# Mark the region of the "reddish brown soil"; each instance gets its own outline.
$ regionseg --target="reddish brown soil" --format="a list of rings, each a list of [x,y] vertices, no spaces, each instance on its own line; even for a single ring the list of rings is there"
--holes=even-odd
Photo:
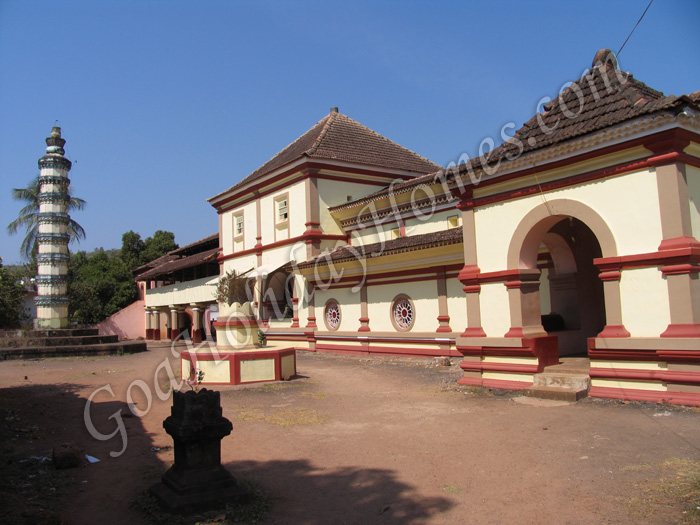
[[[596,400],[556,406],[520,404],[513,394],[456,387],[459,367],[431,367],[429,359],[384,358],[298,353],[298,379],[283,383],[220,388],[224,415],[234,423],[234,432],[221,443],[224,464],[237,478],[253,480],[271,495],[270,523],[636,523],[675,523],[689,514],[685,503],[672,499],[640,505],[645,500],[644,485],[664,475],[659,465],[669,459],[700,461],[700,412],[661,406]],[[52,447],[69,441],[102,461],[68,470],[56,490],[10,487],[3,522],[61,522],[70,524],[141,523],[146,521],[135,501],[172,463],[171,440],[161,426],[169,414],[170,400],[161,401],[154,390],[168,384],[164,370],[154,379],[158,366],[168,360],[177,372],[180,365],[166,344],[152,345],[148,353],[126,356],[0,362],[0,406],[3,418],[4,465],[29,472],[31,462],[18,463],[31,456],[50,456]],[[92,438],[83,422],[86,400],[96,389],[110,384],[114,397],[106,389],[96,394],[89,413],[98,430],[106,435],[117,429],[115,413],[120,411],[129,437],[125,452],[117,458],[109,455],[123,448],[119,435],[103,442]],[[151,409],[139,386],[129,390],[142,417],[127,417],[127,392],[134,379],[151,392]]]

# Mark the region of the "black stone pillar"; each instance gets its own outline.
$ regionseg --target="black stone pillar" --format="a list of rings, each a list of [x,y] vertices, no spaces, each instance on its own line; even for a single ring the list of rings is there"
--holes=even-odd
[[[174,464],[162,477],[161,482],[150,489],[151,493],[169,510],[186,512],[228,503],[236,499],[240,500],[245,494],[231,474],[221,464],[221,440],[232,432],[232,423],[222,416],[219,392],[203,389],[199,392],[189,391],[185,393],[175,391],[170,416],[165,420],[163,425],[166,431],[174,439]]]

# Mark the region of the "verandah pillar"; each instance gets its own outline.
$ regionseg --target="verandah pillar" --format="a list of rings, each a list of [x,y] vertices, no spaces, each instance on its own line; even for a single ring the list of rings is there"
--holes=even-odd
[[[145,314],[145,340],[153,340],[152,316],[152,311],[148,308],[144,308]]]
[[[202,311],[199,304],[193,303],[191,304],[192,320],[192,328],[191,339],[193,344],[198,344],[202,342]]]
[[[700,282],[698,278],[700,258],[700,242],[693,238],[689,205],[690,201],[684,164],[676,162],[656,168],[663,239],[659,247],[659,252],[675,256],[676,252],[680,257],[662,267],[661,271],[667,282],[670,308],[670,323],[660,337],[700,337]],[[688,143],[675,145],[681,151]]]
[[[463,232],[463,244],[465,265],[458,277],[459,281],[464,285],[463,290],[466,295],[467,317],[467,327],[462,335],[464,337],[485,337],[486,335],[481,325],[480,300],[479,296],[481,289],[478,279],[480,270],[477,264],[476,231],[474,214],[473,191],[460,196],[461,202],[456,206],[461,212]]]
[[[515,280],[506,281],[505,285],[508,291],[511,323],[511,327],[504,337],[530,337],[548,335],[541,323],[541,315],[539,285],[540,269],[522,269],[517,271]]]

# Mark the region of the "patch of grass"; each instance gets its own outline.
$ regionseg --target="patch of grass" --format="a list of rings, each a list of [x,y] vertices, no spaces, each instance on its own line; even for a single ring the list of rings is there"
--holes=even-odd
[[[320,392],[305,392],[301,393],[302,396],[311,397],[311,398],[319,400],[324,399],[328,397],[328,395],[326,392],[322,392],[318,391]]]
[[[456,494],[460,493],[464,490],[463,488],[459,486],[450,485],[446,485],[442,487],[442,489],[445,493],[452,494]]]
[[[236,412],[235,420],[242,421],[256,421],[265,419],[265,415],[263,411],[258,408],[257,406],[252,407],[238,408]]]
[[[171,513],[163,509],[156,498],[147,493],[142,494],[133,503],[144,515],[148,523],[155,525],[202,525],[215,524],[219,525],[236,524],[256,524],[263,523],[267,518],[272,507],[271,496],[267,493],[256,483],[246,480],[241,480],[238,485],[249,495],[245,502],[239,503],[232,503],[217,509],[186,515]]]
[[[239,421],[262,421],[284,427],[293,426],[304,426],[324,424],[331,420],[327,415],[320,414],[314,410],[306,408],[285,408],[275,409],[269,412],[264,411],[255,405],[254,407],[241,408],[237,409],[235,419]]]
[[[304,426],[324,424],[329,421],[329,417],[307,408],[292,408],[288,409],[282,409],[276,410],[267,416],[265,420],[283,427],[292,426]]]
[[[700,462],[687,459],[670,458],[657,465],[646,464],[626,467],[622,470],[647,471],[661,475],[655,480],[648,479],[636,485],[642,494],[627,501],[628,512],[635,518],[647,520],[657,517],[662,513],[674,512],[673,520],[682,523],[700,523]]]

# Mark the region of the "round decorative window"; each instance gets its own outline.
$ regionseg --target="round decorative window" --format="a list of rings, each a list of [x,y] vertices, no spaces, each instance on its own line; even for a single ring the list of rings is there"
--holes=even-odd
[[[329,300],[326,304],[325,309],[324,318],[326,326],[330,330],[336,330],[339,328],[341,320],[341,313],[339,304],[334,300]]]
[[[391,314],[392,318],[392,322],[395,328],[400,331],[407,331],[412,328],[415,318],[415,311],[413,303],[408,296],[400,295],[395,298],[393,302]]]

